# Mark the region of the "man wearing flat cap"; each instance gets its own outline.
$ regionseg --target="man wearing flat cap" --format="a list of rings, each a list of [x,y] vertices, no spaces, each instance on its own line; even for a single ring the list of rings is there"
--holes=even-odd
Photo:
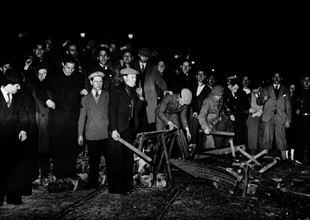
[[[145,110],[142,114],[140,118],[140,125],[139,132],[143,132],[152,131],[156,130],[155,119],[155,110],[158,104],[158,99],[162,96],[160,95],[168,93],[167,88],[167,84],[160,73],[158,69],[156,64],[152,63],[149,59],[151,55],[151,50],[146,47],[140,47],[139,50],[139,60],[133,64],[133,68],[140,72],[139,76],[137,80],[137,87],[142,88],[145,99],[148,104]],[[157,94],[157,91],[161,91],[160,94]]]
[[[7,204],[13,204],[18,205],[22,204],[22,192],[23,186],[20,182],[22,181],[22,166],[20,166],[21,160],[21,145],[27,138],[27,133],[29,129],[29,121],[22,97],[17,94],[20,89],[22,81],[22,76],[21,72],[15,69],[10,69],[6,71],[3,85],[1,86],[0,103],[0,152],[1,150],[0,159],[0,171],[1,175],[0,182],[0,206],[2,206],[5,196]]]
[[[214,85],[210,93],[207,98],[204,99],[200,112],[198,116],[199,123],[203,132],[208,136],[205,136],[206,140],[204,141],[203,148],[215,148],[214,139],[212,135],[210,135],[211,131],[217,130],[215,128],[220,118],[220,113],[223,103],[223,99],[224,87],[221,85]]]
[[[192,94],[190,90],[186,88],[183,88],[180,93],[172,94],[174,95],[167,94],[158,105],[156,109],[156,130],[164,130],[169,127],[169,130],[173,130],[175,128],[182,128],[186,131],[187,140],[190,142],[191,136],[188,124],[187,114],[188,108],[192,100]],[[182,141],[178,136],[178,143],[179,147],[184,147]],[[184,155],[187,157],[188,155]]]
[[[88,148],[89,160],[89,164],[88,183],[85,189],[97,188],[99,185],[98,178],[99,180],[99,168],[100,160],[102,153],[106,159],[106,154],[108,142],[108,114],[109,92],[103,88],[104,78],[104,73],[97,71],[90,74],[88,78],[92,87],[91,91],[86,96],[82,97],[81,102],[81,106],[78,125],[78,143],[81,147],[84,143],[84,136]]]
[[[116,194],[127,194],[131,192],[133,187],[133,167],[134,161],[133,156],[133,152],[118,141],[120,137],[131,144],[134,142],[139,124],[139,117],[142,108],[145,108],[146,104],[142,95],[142,88],[136,88],[137,75],[140,73],[136,70],[131,68],[126,68],[121,70],[124,82],[118,86],[110,90],[108,113],[109,125],[108,124],[109,139],[109,143],[107,157],[107,177],[109,193]]]

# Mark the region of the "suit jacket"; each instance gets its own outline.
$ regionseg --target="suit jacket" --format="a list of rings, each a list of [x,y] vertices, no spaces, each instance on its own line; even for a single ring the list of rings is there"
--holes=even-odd
[[[144,96],[147,103],[146,111],[147,113],[148,123],[154,123],[155,121],[155,110],[157,106],[157,99],[160,95],[161,94],[157,94],[156,87],[163,91],[167,89],[167,85],[163,78],[154,64],[147,62],[147,64],[144,71],[144,76],[142,77],[143,83],[142,82],[143,88]],[[141,75],[140,78],[142,75],[140,68],[139,62],[135,62],[133,65],[133,68],[140,72]]]
[[[125,83],[123,83],[116,87],[111,89],[109,96],[108,114],[109,122],[108,128],[109,134],[116,129],[119,133],[125,131],[130,128],[131,124],[131,110],[132,100],[128,93],[127,94]],[[146,103],[138,98],[135,92],[133,99],[134,108],[133,111],[133,120],[134,126],[133,128],[135,132],[138,128],[139,124],[139,114],[144,107],[145,109]]]
[[[87,96],[82,97],[81,102],[82,108],[81,106],[78,125],[78,136],[83,135],[85,131],[85,136],[86,140],[100,140],[108,138],[108,114],[109,92],[106,90],[102,90],[101,95],[100,93],[98,104],[96,102],[92,92],[89,92]]]
[[[257,100],[257,104],[260,105],[264,105],[263,115],[262,117],[262,121],[267,122],[271,119],[274,114],[276,114],[276,116],[280,123],[291,122],[292,112],[291,100],[289,90],[281,84],[278,96],[277,98],[272,84],[263,88]],[[265,102],[263,101],[264,97],[264,96],[268,96],[268,100]]]
[[[184,129],[186,127],[188,126],[187,116],[188,106],[186,105],[181,106],[183,107],[177,108],[179,107],[179,103],[178,99],[179,94],[175,94],[171,95],[170,94],[166,95],[156,109],[156,114],[158,118],[162,121],[164,125],[167,125],[169,121],[169,120],[166,116],[166,114],[180,114],[180,120]]]
[[[202,90],[198,96],[196,95],[198,87],[198,85],[196,82],[196,86],[194,90],[192,91],[193,93],[192,106],[193,112],[197,112],[199,114],[201,108],[204,100],[208,96],[211,91],[211,89],[205,84],[204,88]]]

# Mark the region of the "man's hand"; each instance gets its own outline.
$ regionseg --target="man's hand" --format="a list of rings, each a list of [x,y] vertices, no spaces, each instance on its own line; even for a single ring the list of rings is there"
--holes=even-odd
[[[19,140],[22,142],[26,140],[27,138],[27,133],[25,131],[21,131],[19,134]]]
[[[173,122],[170,121],[168,122],[169,130],[173,130],[174,128],[178,128],[177,127]]]
[[[209,135],[211,132],[211,128],[207,127],[206,127],[204,131],[205,134]]]
[[[113,130],[115,131],[112,131],[112,136],[111,134],[112,138],[116,141],[118,141],[118,138],[120,138],[120,135],[117,130]]]
[[[86,96],[88,93],[89,92],[85,89],[84,89],[80,91],[80,94]]]
[[[187,128],[186,126],[185,131],[186,129],[187,140],[190,141],[191,139],[191,134],[188,126]]]
[[[197,120],[198,114],[197,112],[196,112],[193,113],[193,118],[196,118]]]
[[[163,95],[164,93],[164,96],[167,94],[173,95],[173,92],[172,91],[164,90]]]
[[[285,122],[285,127],[288,128],[290,127],[290,122],[286,121],[288,122]]]
[[[231,121],[235,121],[235,116],[234,115],[230,115],[230,119]]]
[[[46,105],[50,108],[55,109],[56,107],[55,103],[51,100],[49,98],[46,102]]]
[[[83,136],[79,135],[81,136],[78,136],[78,143],[81,147],[83,144]]]

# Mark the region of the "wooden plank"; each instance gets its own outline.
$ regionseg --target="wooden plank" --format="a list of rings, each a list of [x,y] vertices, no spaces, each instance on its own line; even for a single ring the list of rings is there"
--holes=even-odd
[[[234,136],[234,132],[219,131],[212,131],[211,130],[210,135],[216,135],[223,136],[232,137]],[[200,133],[204,133],[204,132],[201,128],[199,131]],[[205,135],[207,135],[206,133]]]
[[[136,148],[132,145],[120,137],[118,139],[119,143],[120,142],[124,145],[131,150],[141,158],[143,159],[150,164],[152,164],[152,159],[148,156],[142,152],[138,149]]]
[[[232,149],[231,147],[227,147],[227,148],[218,149],[210,151],[206,151],[202,153],[204,154],[212,154],[217,155],[228,154],[232,153]],[[243,149],[242,148],[245,146],[243,145],[240,145],[232,147],[236,150],[234,151],[238,151],[239,148]]]

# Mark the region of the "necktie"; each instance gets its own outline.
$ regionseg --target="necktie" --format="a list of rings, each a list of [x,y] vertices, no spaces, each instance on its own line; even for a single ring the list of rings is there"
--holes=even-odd
[[[141,66],[141,72],[143,73],[144,72],[145,66],[143,63]]]
[[[95,96],[98,97],[99,95],[99,91],[96,91],[96,92]]]
[[[11,103],[11,98],[9,94],[7,94],[8,98],[7,103],[7,107],[10,107]]]

